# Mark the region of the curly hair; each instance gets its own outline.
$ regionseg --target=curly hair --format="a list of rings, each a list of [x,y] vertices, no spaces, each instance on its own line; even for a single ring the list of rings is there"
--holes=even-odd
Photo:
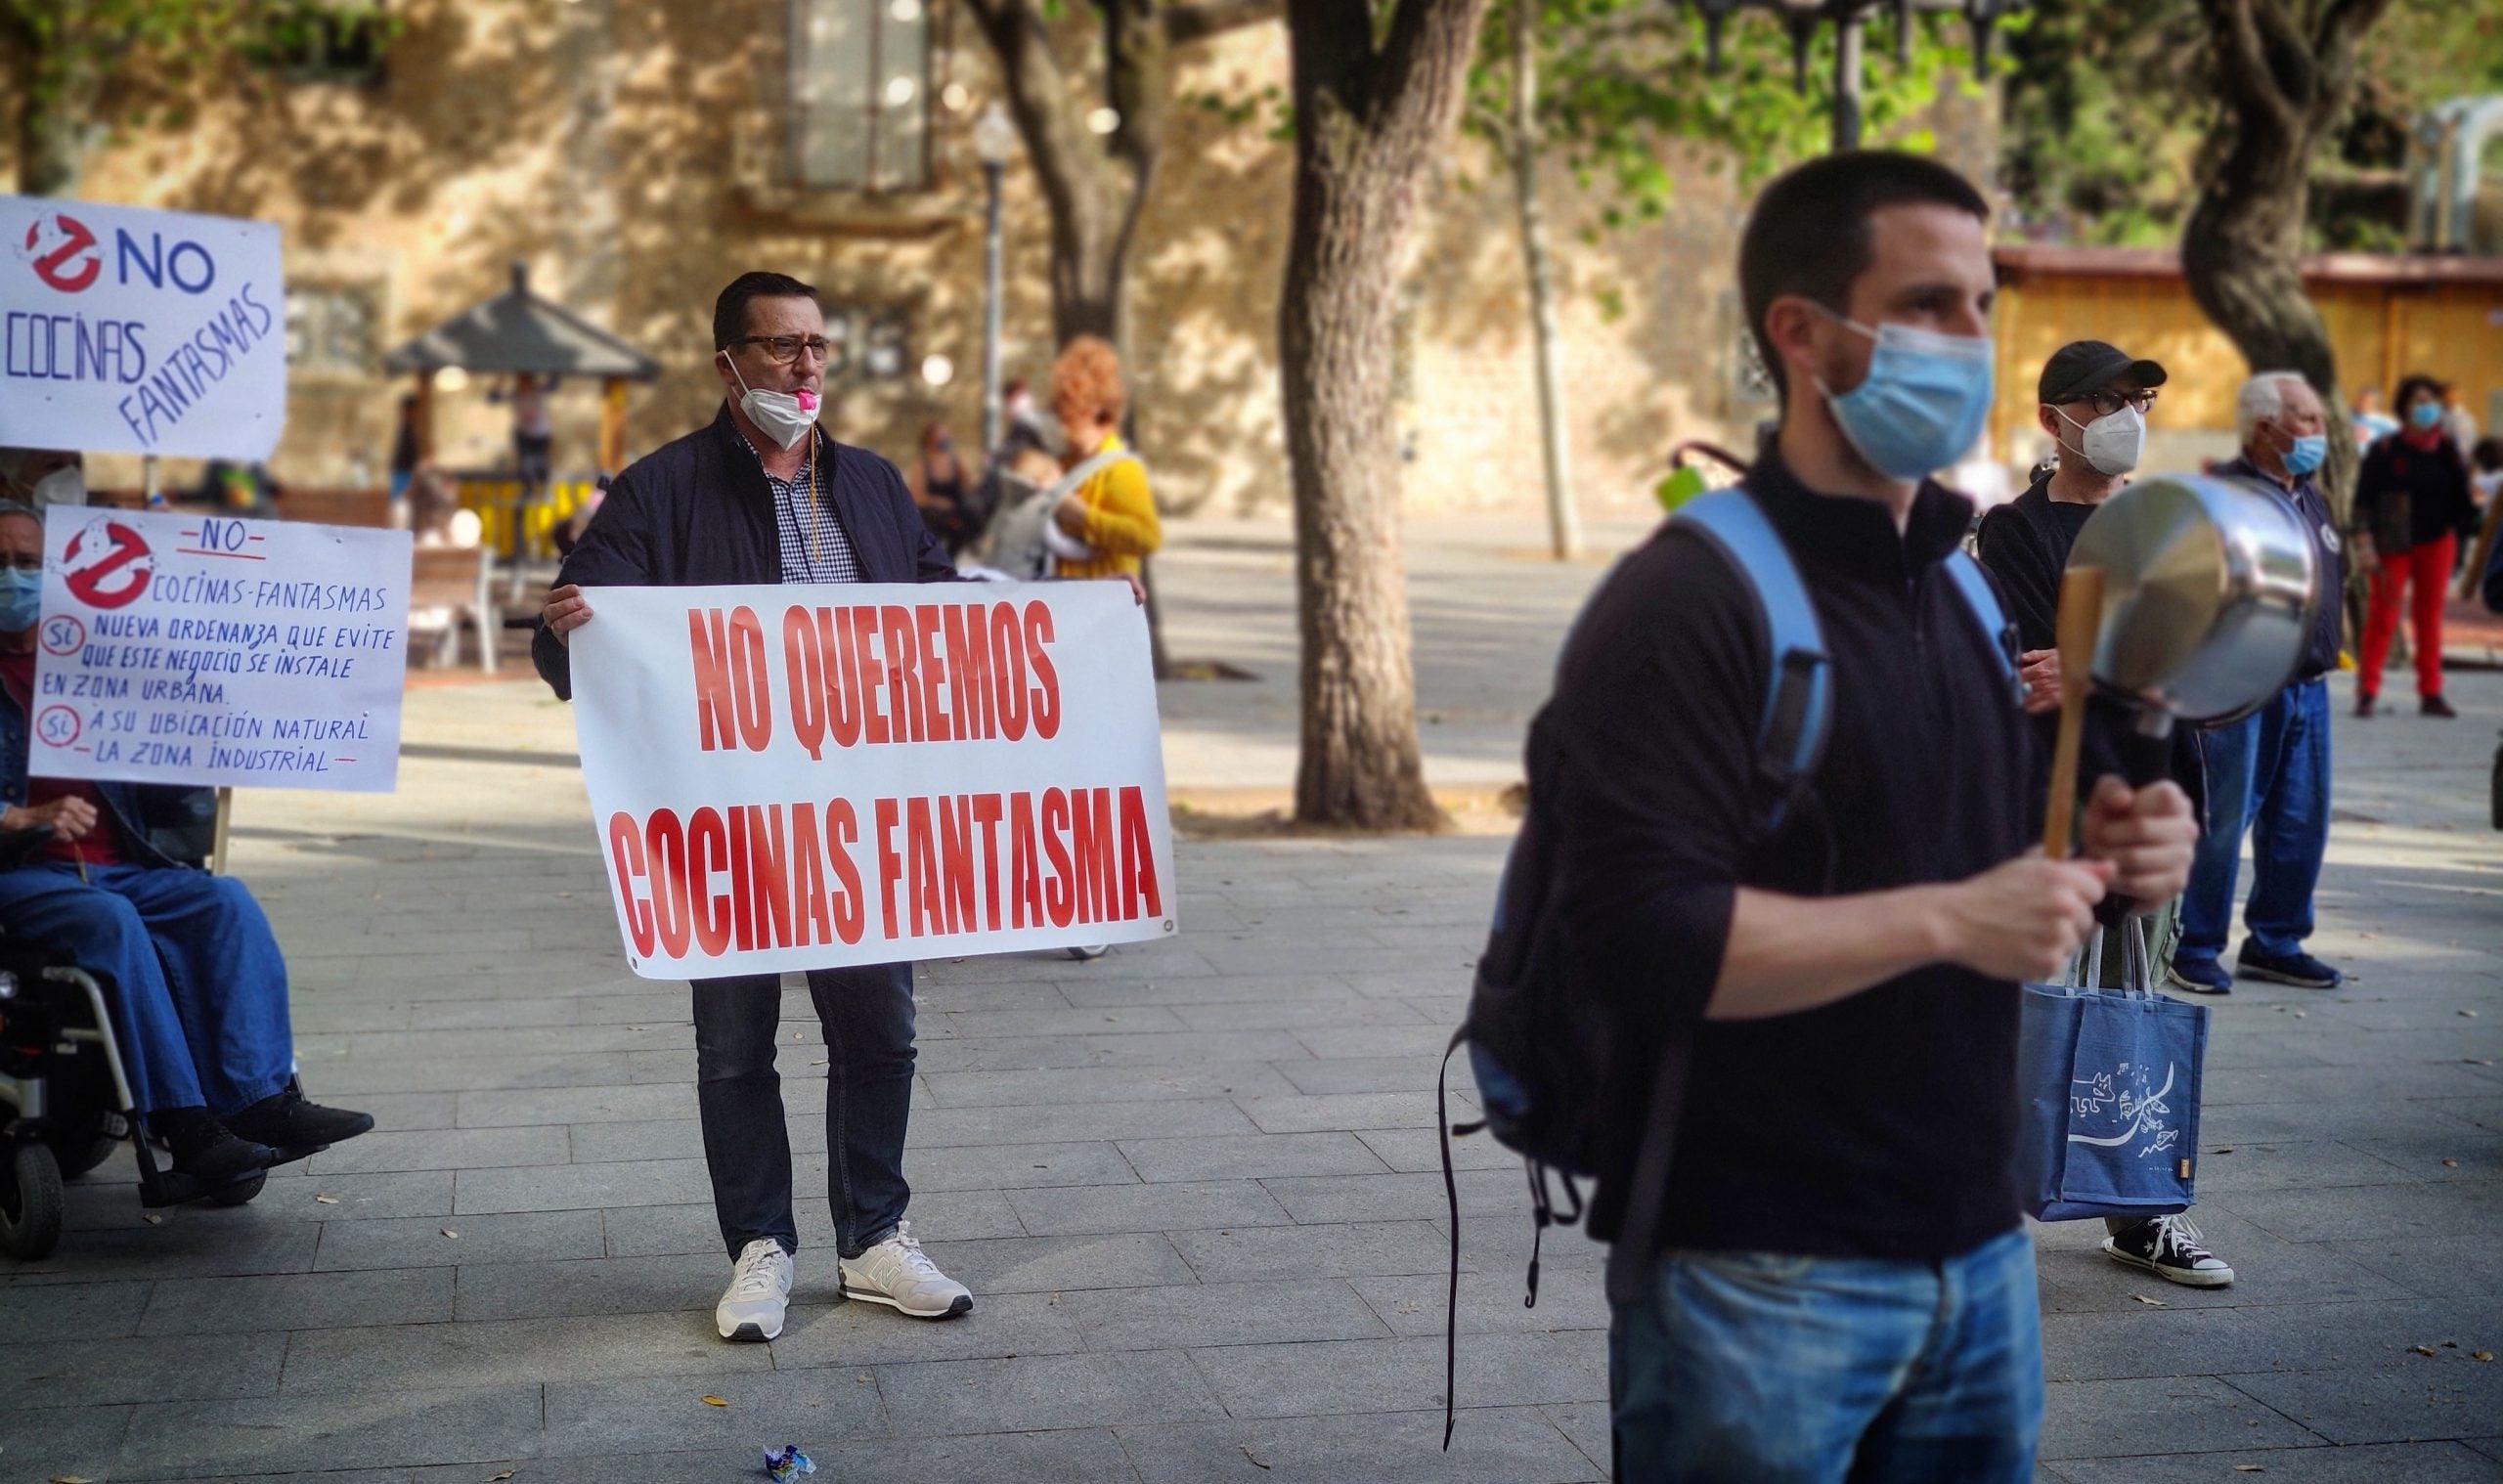
[[[1070,341],[1053,365],[1051,375],[1051,405],[1055,415],[1071,412],[1108,421],[1118,420],[1126,397],[1118,356],[1111,344],[1096,335],[1082,334]]]

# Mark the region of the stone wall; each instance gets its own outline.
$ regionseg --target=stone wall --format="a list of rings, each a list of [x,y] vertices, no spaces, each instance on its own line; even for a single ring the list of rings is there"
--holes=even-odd
[[[399,384],[381,378],[371,357],[504,287],[511,261],[528,264],[534,286],[663,360],[665,374],[629,398],[629,450],[646,451],[707,417],[720,393],[707,337],[712,297],[739,270],[768,266],[819,284],[829,301],[904,317],[906,374],[848,389],[834,416],[839,436],[904,459],[923,421],[944,418],[970,448],[980,416],[982,189],[969,128],[994,88],[988,52],[954,6],[940,5],[933,68],[935,179],[928,192],[879,198],[807,192],[783,184],[786,0],[410,0],[378,86],[267,81],[212,103],[180,134],[145,133],[98,149],[76,194],[92,198],[273,219],[285,227],[290,286],[370,327],[332,366],[298,360],[287,433],[273,463],[283,479],[330,484],[383,464]],[[1291,151],[1262,118],[1240,122],[1190,101],[1208,94],[1244,99],[1287,80],[1283,34],[1273,23],[1189,48],[1163,167],[1134,262],[1134,382],[1141,444],[1168,508],[1242,511],[1281,507],[1289,497],[1272,344],[1290,200]],[[1735,444],[1761,410],[1737,390],[1732,264],[1740,196],[1699,153],[1686,160],[1668,219],[1585,244],[1570,230],[1589,213],[1562,170],[1550,181],[1577,499],[1593,513],[1640,509],[1672,443],[1697,435]],[[1537,509],[1541,495],[1527,316],[1509,187],[1472,147],[1457,143],[1430,202],[1402,309],[1402,446],[1413,506]],[[1004,371],[1039,377],[1050,356],[1044,213],[1031,171],[1008,169]],[[453,466],[490,466],[505,457],[505,416],[477,382],[442,394],[438,449]],[[1969,169],[1989,161],[1988,109],[1958,101],[1938,110],[1942,150]],[[597,416],[592,387],[557,396],[560,468],[588,464]],[[103,458],[102,481],[128,481],[131,459]],[[917,373],[931,356],[953,368],[944,386]]]

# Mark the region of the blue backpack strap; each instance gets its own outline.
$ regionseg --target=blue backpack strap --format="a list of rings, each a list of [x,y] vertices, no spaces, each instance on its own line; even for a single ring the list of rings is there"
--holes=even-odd
[[[2024,697],[2017,667],[2018,643],[2015,632],[1981,565],[1970,555],[1960,548],[1951,551],[1943,564],[1985,634],[2010,695],[2021,708]]]
[[[1704,538],[1754,591],[1769,640],[1768,673],[1771,680],[1756,733],[1758,773],[1767,785],[1770,802],[1761,820],[1767,832],[1780,826],[1798,784],[1816,768],[1830,727],[1830,664],[1816,612],[1785,545],[1758,504],[1742,489],[1732,487],[1697,496],[1680,506],[1672,518]]]

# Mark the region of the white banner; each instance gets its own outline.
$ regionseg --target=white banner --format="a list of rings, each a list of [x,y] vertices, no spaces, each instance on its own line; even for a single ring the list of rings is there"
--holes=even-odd
[[[280,232],[272,223],[0,194],[0,445],[259,460],[278,443],[285,414],[286,372]]]
[[[581,763],[630,965],[645,979],[706,978],[1149,939],[1175,932],[1175,890],[1154,685],[1144,615],[1120,583],[587,589],[595,617],[570,636]]]
[[[45,564],[29,764],[32,775],[160,783],[388,792],[395,784],[412,565],[412,537],[403,531],[55,505],[45,511]]]

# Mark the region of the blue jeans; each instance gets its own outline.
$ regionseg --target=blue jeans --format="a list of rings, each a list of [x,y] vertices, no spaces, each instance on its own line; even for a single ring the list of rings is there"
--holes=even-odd
[[[2326,682],[2314,679],[2289,684],[2250,719],[2199,734],[2208,776],[2207,819],[2181,907],[2182,935],[2174,961],[2210,965],[2221,956],[2230,931],[2242,834],[2251,831],[2255,877],[2246,912],[2249,950],[2277,958],[2298,954],[2313,928],[2313,897],[2330,830],[2331,726]]]
[[[282,1090],[291,1075],[292,1051],[286,968],[265,916],[242,882],[186,868],[94,866],[85,884],[70,864],[38,860],[0,875],[0,923],[11,938],[87,970],[103,984],[137,1112],[204,1106],[217,1116],[232,1114]]]
[[[1664,1257],[1641,1301],[1615,1310],[1611,1332],[1611,1394],[1617,1479],[1636,1484],[2026,1484],[2031,1480],[2044,1399],[2037,1286],[2030,1236],[2020,1228],[1942,1262],[1818,1258],[1750,1252],[1675,1251]]]
[[[915,1055],[912,966],[900,964],[812,971],[807,979],[828,1050],[827,1129],[829,1192],[840,1256],[854,1257],[895,1234],[911,1194],[902,1171]],[[700,1118],[722,1238],[734,1258],[750,1241],[771,1237],[788,1251],[797,1251],[791,1155],[775,1059],[781,1001],[777,975],[696,981],[692,986]]]

